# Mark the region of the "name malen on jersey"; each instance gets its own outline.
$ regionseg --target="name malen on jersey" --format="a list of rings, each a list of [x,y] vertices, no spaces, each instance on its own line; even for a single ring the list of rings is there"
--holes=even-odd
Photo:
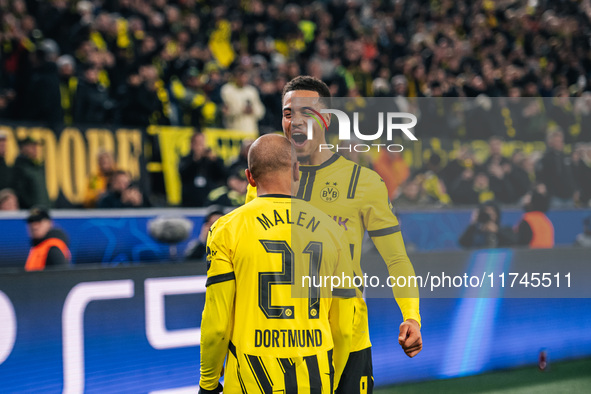
[[[290,210],[286,209],[283,217],[277,210],[273,210],[273,216],[270,218],[263,213],[260,214],[257,219],[264,229],[267,230],[272,227],[281,224],[292,224],[309,229],[313,232],[316,230],[320,223],[320,222],[315,216],[309,217],[307,212],[301,211],[297,217],[294,223],[291,219]]]
[[[278,330],[274,329],[258,330],[255,330],[255,336],[254,341],[255,347],[264,347],[268,348],[277,347],[318,347],[322,346],[322,331],[318,329],[312,330],[304,329],[298,330],[284,329]]]

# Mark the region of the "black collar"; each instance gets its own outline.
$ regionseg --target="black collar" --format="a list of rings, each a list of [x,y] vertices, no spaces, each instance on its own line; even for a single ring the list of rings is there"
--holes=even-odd
[[[260,197],[278,198],[291,198],[294,196],[283,194],[264,194],[266,195],[257,196]]]

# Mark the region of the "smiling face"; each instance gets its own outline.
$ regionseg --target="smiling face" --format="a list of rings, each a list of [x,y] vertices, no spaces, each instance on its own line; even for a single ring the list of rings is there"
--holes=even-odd
[[[309,107],[318,112],[323,108],[321,103],[319,94],[315,91],[303,90],[295,90],[286,93],[283,100],[283,112],[282,123],[284,134],[294,145],[298,159],[303,165],[310,161],[310,157],[318,153],[320,144],[326,144],[324,126],[321,126],[322,120],[316,121],[312,118],[313,112],[306,108]],[[308,119],[312,119],[313,131],[312,139],[308,141],[307,130]],[[323,115],[324,119],[329,126],[330,123],[330,117]]]

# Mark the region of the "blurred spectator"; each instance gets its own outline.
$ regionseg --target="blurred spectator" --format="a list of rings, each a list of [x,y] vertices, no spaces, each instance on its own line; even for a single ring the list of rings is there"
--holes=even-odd
[[[228,168],[228,172],[231,173],[238,171],[243,171],[248,168],[248,152],[251,146],[254,141],[250,139],[245,139],[241,141],[241,146],[240,151],[238,156],[232,163]]]
[[[249,77],[247,71],[239,67],[234,74],[234,81],[226,84],[222,87],[221,94],[223,101],[223,108],[224,126],[231,130],[253,131],[258,133],[258,121],[265,115],[265,109],[260,99],[259,93],[255,87],[248,84]]]
[[[259,121],[260,129],[260,133],[264,134],[281,130],[282,108],[282,90],[287,81],[283,78],[279,77],[274,80],[267,76],[267,79],[263,81],[261,88],[261,101],[265,108],[265,112],[264,117]]]
[[[511,203],[516,201],[515,193],[511,182],[507,174],[511,173],[511,164],[508,159],[502,155],[503,141],[500,137],[492,136],[489,141],[489,146],[490,154],[489,158],[485,161],[484,166],[486,168],[490,183],[490,187],[494,194],[497,202],[504,203]]]
[[[5,189],[0,190],[0,211],[15,211],[19,210],[18,198],[12,189],[5,188]]]
[[[447,164],[439,174],[446,186],[450,191],[456,181],[464,174],[466,169],[474,171],[475,168],[479,167],[479,163],[477,162],[472,148],[467,144],[460,146],[457,152],[451,152],[456,155]]]
[[[244,170],[237,169],[229,174],[226,185],[214,189],[209,193],[208,198],[209,203],[229,207],[229,206],[236,207],[243,205],[245,201],[248,183]]]
[[[514,236],[511,228],[507,227],[501,227],[500,223],[501,219],[501,211],[497,204],[491,201],[489,201],[480,205],[478,209],[474,210],[472,215],[471,222],[459,239],[459,244],[465,248],[491,248],[508,247],[514,244]]]
[[[68,239],[65,233],[61,230],[53,227],[53,223],[47,210],[39,207],[34,207],[30,212],[27,221],[27,226],[32,245],[25,266],[25,271],[36,271],[43,270],[47,267],[64,267],[70,264],[71,255],[68,246]]]
[[[515,229],[518,245],[527,246],[532,249],[537,248],[552,248],[554,245],[554,228],[552,223],[546,215],[548,209],[550,204],[546,186],[543,184],[538,184],[533,191],[529,193],[524,197],[523,204],[525,212],[520,222],[516,225]]]
[[[145,82],[137,69],[128,74],[126,84],[121,88],[120,97],[120,114],[117,115],[123,125],[132,126],[146,126],[150,124],[152,114],[159,108],[160,104],[153,91],[148,88]]]
[[[107,193],[102,196],[98,201],[97,208],[134,208],[149,207],[149,203],[136,184],[131,182],[131,177],[126,171],[118,170],[113,173],[110,180]]]
[[[511,159],[511,164],[507,167],[508,171],[505,175],[514,193],[514,199],[510,202],[515,202],[522,198],[531,188],[533,181],[535,181],[535,169],[534,162],[532,157],[527,158],[523,151],[518,150],[513,155]]]
[[[206,256],[206,243],[209,231],[214,222],[224,215],[223,207],[215,205],[211,205],[208,209],[201,228],[199,237],[188,244],[185,253],[185,260],[204,260]]]
[[[182,205],[185,207],[202,207],[206,205],[207,201],[207,197],[214,188],[224,183],[226,177],[225,168],[222,160],[216,157],[212,150],[206,146],[205,135],[201,133],[195,133],[191,138],[191,150],[189,154],[181,159],[179,165],[179,170],[182,186]]]
[[[461,177],[454,184],[450,192],[450,196],[455,204],[466,205],[474,205],[491,200],[494,200],[495,196],[489,185],[489,178],[485,172],[481,171],[476,173],[471,169],[465,169]]]
[[[61,104],[60,82],[56,62],[59,53],[59,49],[57,43],[49,39],[43,40],[35,53],[33,70],[30,78],[27,93],[27,98],[23,112],[25,120],[30,120],[47,122],[53,125],[63,123],[63,116]]]
[[[413,178],[414,179],[409,179],[401,185],[400,190],[401,191],[397,198],[394,201],[394,207],[397,211],[401,208],[412,208],[416,207],[425,206],[430,203],[429,199],[426,197],[420,181]]]
[[[390,200],[393,200],[397,193],[398,187],[407,180],[410,174],[410,169],[399,152],[390,152],[386,149],[382,149],[379,154],[378,158],[373,162],[373,168],[380,176],[384,181],[388,190]]]
[[[97,160],[98,162],[98,170],[89,176],[88,185],[84,201],[84,206],[88,208],[94,208],[102,194],[106,192],[109,181],[116,170],[116,164],[112,152],[103,151],[98,154]]]
[[[577,144],[572,155],[574,171],[574,178],[578,189],[576,194],[578,198],[577,205],[584,207],[587,207],[591,205],[591,144]]]
[[[577,246],[582,247],[591,248],[591,216],[587,216],[583,221],[583,232],[577,235],[574,245]]]
[[[13,168],[13,188],[18,197],[20,207],[23,209],[28,209],[34,206],[50,206],[50,202],[46,185],[45,168],[40,158],[39,146],[39,142],[27,136],[24,140],[19,141],[20,153],[16,159]]]
[[[437,153],[432,153],[424,167],[419,170],[415,176],[415,178],[420,182],[421,187],[429,201],[436,203],[439,205],[447,205],[451,203],[451,199],[447,192],[447,189],[439,174],[442,172],[441,165],[441,158]]]
[[[550,198],[550,203],[553,208],[570,207],[573,205],[573,199],[575,192],[575,183],[571,158],[567,156],[563,153],[564,147],[564,136],[561,131],[555,130],[550,132],[547,138],[547,149],[543,157],[540,162],[540,166],[537,178],[538,181],[545,184]]]
[[[488,158],[483,165],[488,168],[492,165],[497,165],[503,167],[510,164],[509,160],[503,156],[502,152],[504,143],[501,137],[494,136],[489,139],[489,151],[490,153]]]
[[[99,81],[99,68],[94,65],[90,65],[83,71],[83,78],[79,83],[75,95],[73,113],[73,118],[75,122],[85,124],[103,124],[108,122],[107,112],[113,108],[106,88]]]
[[[7,135],[5,131],[0,130],[0,190],[4,189],[12,185],[12,168],[8,166],[5,159],[7,139]]]
[[[180,114],[180,124],[195,127],[196,130],[201,131],[203,127],[213,124],[215,120],[217,109],[215,103],[209,100],[203,89],[201,78],[197,69],[193,67],[186,72],[183,81],[173,77],[171,84],[171,89],[173,96],[179,104]]]
[[[74,115],[73,111],[76,92],[78,88],[78,79],[75,75],[76,65],[74,58],[69,55],[63,55],[57,59],[57,64],[60,81],[60,88],[61,104],[64,115],[64,121],[66,125],[71,125],[74,119]]]

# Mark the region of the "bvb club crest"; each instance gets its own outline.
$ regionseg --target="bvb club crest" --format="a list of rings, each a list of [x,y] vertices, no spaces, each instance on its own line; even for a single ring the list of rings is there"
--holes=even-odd
[[[321,199],[326,202],[332,202],[337,200],[339,196],[339,192],[337,188],[337,183],[326,182],[326,186],[321,190],[320,195]]]

